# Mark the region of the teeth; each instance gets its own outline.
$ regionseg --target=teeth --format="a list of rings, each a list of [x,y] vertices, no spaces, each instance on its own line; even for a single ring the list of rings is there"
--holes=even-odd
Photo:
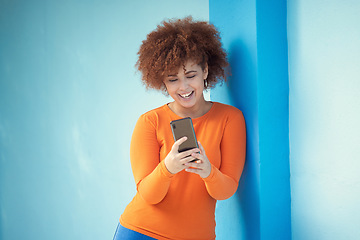
[[[189,93],[181,95],[180,93],[180,96],[184,98],[188,98],[192,93],[193,92],[189,92]]]

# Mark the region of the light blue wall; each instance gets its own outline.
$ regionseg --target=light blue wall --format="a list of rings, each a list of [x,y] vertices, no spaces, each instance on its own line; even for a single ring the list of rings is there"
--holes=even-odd
[[[49,0],[27,1],[23,0],[13,1],[0,0],[0,214],[0,240],[33,239],[39,240],[58,239],[111,239],[115,230],[119,216],[136,191],[129,162],[129,142],[135,122],[140,114],[169,101],[160,93],[145,90],[134,67],[137,52],[142,40],[165,18],[182,17],[192,14],[196,19],[208,20],[209,4],[206,0],[164,1],[127,1],[105,0],[85,1],[77,0],[53,1]]]
[[[360,2],[356,0],[343,1],[339,0],[322,1],[316,0],[295,0],[289,1],[288,15],[289,63],[290,85],[290,124],[291,170],[292,222],[293,240],[330,240],[341,239],[354,240],[360,238],[360,160],[360,96],[360,27]]]
[[[229,212],[239,220],[234,222],[232,217],[218,223],[218,231],[227,233],[226,239],[246,239],[250,240],[261,239],[291,239],[289,147],[288,108],[288,77],[286,15],[287,9],[285,0],[270,1],[262,0],[230,1],[210,0],[210,21],[216,25],[222,33],[224,45],[228,52],[233,75],[229,79],[229,83],[211,92],[211,99],[228,103],[237,107],[243,111],[247,127],[247,157],[244,171],[237,194],[230,199],[230,201],[218,204],[217,218],[225,219]]]

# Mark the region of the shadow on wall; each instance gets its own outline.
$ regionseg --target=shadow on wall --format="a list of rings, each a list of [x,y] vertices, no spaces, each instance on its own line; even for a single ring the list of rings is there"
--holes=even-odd
[[[231,44],[228,52],[231,69],[231,75],[228,80],[228,90],[230,98],[234,106],[242,110],[246,121],[247,143],[247,149],[246,160],[243,172],[236,195],[241,207],[242,217],[244,221],[243,229],[245,239],[252,240],[260,239],[260,214],[259,191],[259,152],[257,106],[257,90],[256,57],[252,56],[246,45],[241,40],[236,40]]]

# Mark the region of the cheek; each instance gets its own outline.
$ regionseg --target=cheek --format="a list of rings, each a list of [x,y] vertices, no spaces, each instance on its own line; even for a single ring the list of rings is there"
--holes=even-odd
[[[169,84],[165,84],[165,87],[169,95],[173,94],[176,89],[177,88],[173,85]]]
[[[198,79],[200,80],[196,81],[196,85],[193,86],[197,88],[195,89],[203,90],[204,88],[204,80],[202,79]]]
[[[167,91],[168,91],[170,87],[168,83],[164,82],[163,81],[163,85]]]

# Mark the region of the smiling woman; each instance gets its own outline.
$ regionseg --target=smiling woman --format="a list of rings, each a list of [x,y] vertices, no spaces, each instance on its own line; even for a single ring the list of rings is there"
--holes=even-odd
[[[234,107],[216,102],[206,101],[203,94],[204,89],[213,87],[225,78],[224,68],[228,65],[225,53],[221,46],[219,34],[213,25],[206,22],[193,21],[191,17],[165,22],[147,36],[140,48],[137,65],[142,74],[142,78],[147,87],[158,89],[168,93],[174,101],[147,112],[138,119],[131,139],[130,158],[137,189],[137,193],[122,215],[114,239],[161,239],[206,240],[215,239],[215,208],[217,200],[227,199],[236,192],[245,161],[245,122],[241,111]],[[188,139],[184,137],[174,142],[169,122],[191,116],[199,147],[182,152],[178,151],[180,145]]]
[[[177,73],[169,75],[164,81],[165,86],[168,93],[175,101],[168,104],[169,108],[180,116],[183,117],[190,117],[195,118],[201,116],[210,110],[212,104],[204,100],[203,93],[205,86],[206,79],[208,75],[208,70],[207,65],[204,69],[193,61],[187,61],[182,68],[181,66]]]

